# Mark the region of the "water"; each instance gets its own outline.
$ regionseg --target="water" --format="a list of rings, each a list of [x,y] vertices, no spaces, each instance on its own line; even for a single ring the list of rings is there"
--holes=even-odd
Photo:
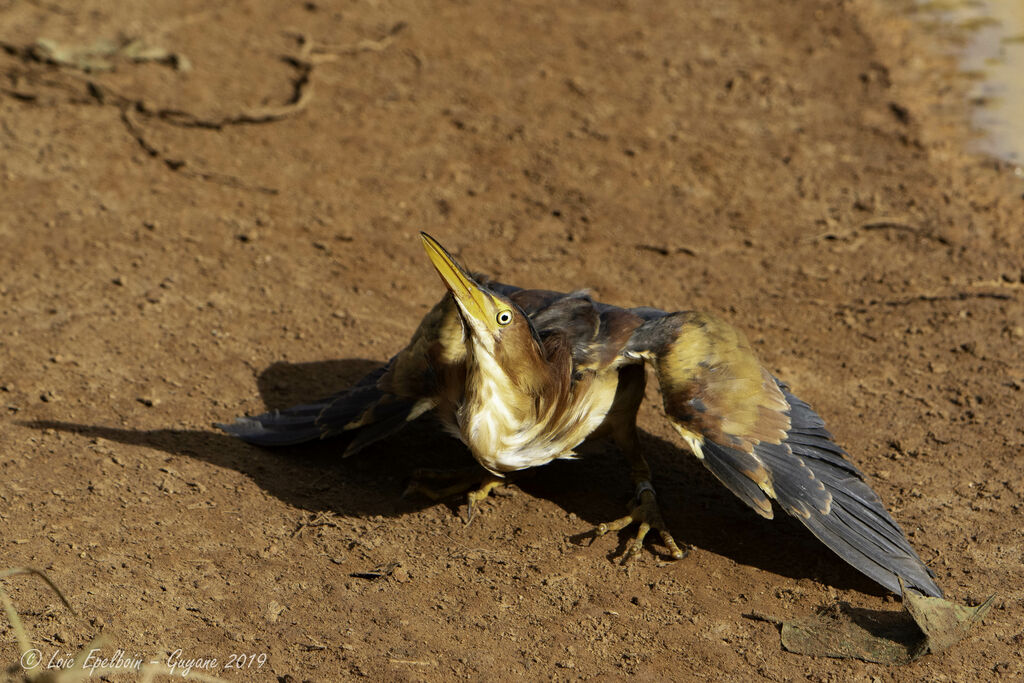
[[[1024,164],[1024,0],[918,0],[915,14],[926,25],[947,36],[952,26],[955,39],[955,50],[965,73],[971,80],[970,98],[973,105],[973,123],[981,133],[974,146],[978,151],[1002,158],[1015,164],[1019,175]]]

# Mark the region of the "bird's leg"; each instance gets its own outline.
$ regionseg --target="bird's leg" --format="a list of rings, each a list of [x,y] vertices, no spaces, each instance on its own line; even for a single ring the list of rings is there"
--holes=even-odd
[[[614,531],[619,531],[633,524],[639,525],[631,545],[623,555],[622,562],[626,563],[642,552],[644,540],[651,529],[657,531],[663,544],[668,548],[670,556],[674,559],[681,559],[689,553],[680,549],[664,522],[657,504],[654,489],[650,482],[651,476],[650,468],[640,450],[640,445],[635,423],[635,407],[630,417],[626,418],[629,412],[623,411],[623,417],[618,417],[613,427],[613,439],[630,461],[632,479],[635,485],[635,496],[631,502],[629,514],[611,522],[602,524],[593,530],[595,538]],[[641,399],[644,385],[638,382]]]
[[[413,472],[411,481],[403,494],[403,498],[418,492],[435,501],[442,500],[466,492],[467,502],[467,510],[466,525],[470,523],[474,517],[478,504],[487,498],[491,491],[506,483],[505,479],[492,474],[476,465],[470,467],[457,469],[418,469]],[[433,482],[447,482],[446,485],[435,485],[424,483],[428,481]]]
[[[680,549],[665,524],[657,504],[653,486],[647,480],[637,481],[636,494],[632,502],[629,514],[609,523],[603,523],[594,529],[594,536],[601,536],[609,532],[621,530],[635,523],[640,524],[631,544],[623,556],[622,562],[626,563],[638,555],[642,550],[644,540],[651,529],[657,531],[664,545],[668,548],[670,556],[674,559],[681,559],[689,553]]]

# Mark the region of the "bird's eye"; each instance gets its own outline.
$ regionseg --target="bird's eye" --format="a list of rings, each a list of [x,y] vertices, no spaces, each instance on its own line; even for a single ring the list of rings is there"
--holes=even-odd
[[[513,318],[512,312],[508,310],[502,310],[497,314],[496,319],[497,323],[502,326],[505,326],[511,323]]]

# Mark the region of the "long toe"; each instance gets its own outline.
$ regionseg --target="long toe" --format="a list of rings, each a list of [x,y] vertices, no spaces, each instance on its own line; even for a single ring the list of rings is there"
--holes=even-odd
[[[672,559],[682,559],[689,553],[680,548],[669,531],[660,513],[653,489],[648,485],[639,487],[640,493],[631,504],[630,512],[625,516],[608,523],[601,524],[593,530],[593,534],[598,537],[614,531],[620,531],[637,523],[638,528],[622,558],[622,564],[627,563],[642,552],[644,541],[651,530],[656,531]]]
[[[481,480],[478,488],[471,490],[467,493],[467,511],[465,523],[467,525],[471,523],[475,515],[478,508],[478,504],[487,498],[494,489],[506,483],[504,479],[492,475],[488,475]]]
[[[420,469],[413,472],[403,497],[419,494],[423,495],[434,501],[445,500],[462,494],[466,494],[467,508],[465,521],[467,525],[472,521],[481,502],[487,498],[494,489],[507,482],[504,478],[498,477],[477,466],[452,470],[434,469]]]
[[[410,481],[402,497],[408,497],[415,494],[421,494],[435,501],[444,500],[473,490],[493,476],[478,466],[474,465],[470,467],[451,469],[430,469],[426,468],[414,470],[411,474]]]

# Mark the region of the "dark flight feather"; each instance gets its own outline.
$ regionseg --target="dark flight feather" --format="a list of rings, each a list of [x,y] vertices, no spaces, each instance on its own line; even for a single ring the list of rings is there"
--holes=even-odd
[[[279,446],[292,445],[337,435],[353,428],[352,424],[367,424],[402,417],[402,423],[416,401],[401,400],[380,390],[377,385],[390,366],[390,363],[368,373],[350,388],[311,403],[267,412],[256,416],[236,418],[235,423],[217,423],[219,428],[252,444],[266,446]]]
[[[898,578],[917,591],[936,597],[942,593],[896,523],[827,430],[822,418],[761,366],[743,335],[715,317],[693,312],[669,313],[647,307],[625,309],[593,301],[586,292],[561,293],[542,290],[525,290],[474,276],[481,285],[507,298],[525,314],[546,362],[570,366],[571,381],[557,391],[584,391],[597,372],[622,372],[648,361],[656,368],[668,417],[715,476],[758,514],[771,519],[773,499],[848,563],[893,592],[899,592]],[[423,320],[405,349],[350,389],[314,403],[239,419],[219,427],[255,445],[282,446],[342,434],[351,435],[347,455],[395,432],[421,414],[436,407],[442,422],[452,423],[464,390],[466,353],[463,326],[450,296],[446,296]]]
[[[650,359],[658,370],[667,415],[682,434],[697,441],[697,454],[708,469],[734,493],[762,516],[772,518],[768,497],[810,529],[813,534],[848,563],[893,592],[900,593],[899,577],[908,587],[930,596],[941,597],[943,592],[863,476],[825,429],[824,420],[782,383],[763,370],[743,337],[722,331],[723,323],[705,315],[664,313],[662,318],[653,317],[635,332],[627,349]]]

